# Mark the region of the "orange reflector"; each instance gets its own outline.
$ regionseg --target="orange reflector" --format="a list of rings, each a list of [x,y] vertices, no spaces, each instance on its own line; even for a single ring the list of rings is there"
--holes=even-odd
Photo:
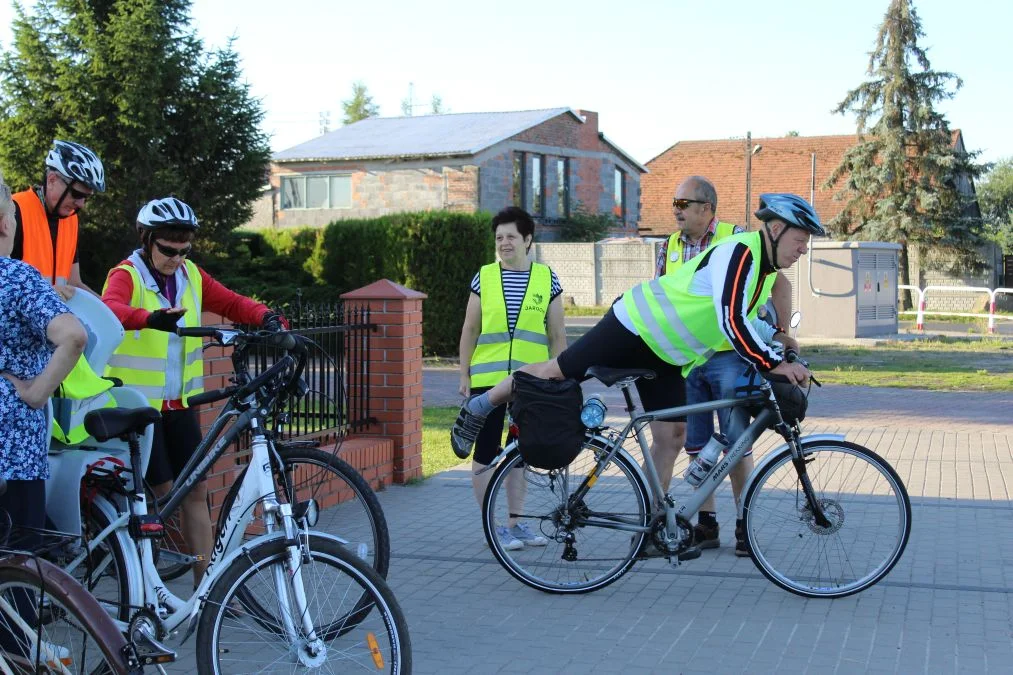
[[[598,480],[598,476],[590,476],[588,480],[588,488],[591,488],[597,481]]]
[[[368,632],[366,635],[366,639],[375,665],[377,669],[384,669],[384,659],[382,654],[380,651],[378,643],[373,632]]]

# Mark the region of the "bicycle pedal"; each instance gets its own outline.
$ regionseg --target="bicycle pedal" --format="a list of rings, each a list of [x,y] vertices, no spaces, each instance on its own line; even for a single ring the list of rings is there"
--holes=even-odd
[[[681,552],[677,555],[677,559],[681,562],[696,559],[702,556],[701,549],[695,545]]]

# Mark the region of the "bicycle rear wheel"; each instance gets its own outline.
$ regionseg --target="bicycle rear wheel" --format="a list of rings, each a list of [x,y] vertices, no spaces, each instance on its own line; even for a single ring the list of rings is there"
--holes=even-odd
[[[911,531],[911,507],[907,492],[899,476],[887,462],[871,450],[849,442],[827,440],[802,442],[806,471],[823,512],[831,523],[829,527],[819,527],[802,490],[790,449],[783,450],[769,463],[761,465],[744,499],[744,529],[753,560],[763,574],[781,588],[806,597],[843,597],[869,588],[887,575],[900,558],[906,546]]]
[[[607,451],[607,441],[601,438],[586,440],[578,456],[563,470],[545,471],[525,466],[518,450],[511,451],[495,471],[486,493],[483,506],[483,525],[487,541],[495,557],[511,575],[527,585],[545,592],[564,594],[585,593],[603,588],[625,574],[633,564],[646,536],[644,532],[631,532],[630,526],[647,527],[649,515],[650,493],[641,479],[634,461],[626,453],[617,453],[582,500],[576,501],[571,498]],[[506,550],[495,529],[509,525],[514,519],[526,522],[535,534],[539,534],[548,541],[544,546],[525,546],[518,550]]]
[[[285,447],[283,443],[277,443],[277,450],[282,460],[283,470],[294,489],[294,494],[287,494],[281,472],[274,468],[275,480],[280,498],[295,504],[314,498],[320,514],[311,529],[332,535],[346,542],[346,547],[385,578],[389,566],[390,554],[390,539],[385,517],[376,495],[358,471],[332,453],[313,448]],[[243,477],[242,473],[230,488],[219,512],[218,531],[222,531],[229,513],[236,499]],[[254,519],[247,537],[263,534],[259,529],[259,522]]]
[[[62,570],[41,559],[25,555],[14,555],[0,560],[0,659],[5,659],[14,672],[31,673],[53,672],[62,673],[128,673],[128,644],[111,618],[91,595]]]
[[[404,614],[384,580],[368,565],[332,539],[311,535],[305,551],[310,557],[298,566],[306,596],[305,607],[294,602],[297,593],[286,543],[277,539],[254,547],[235,560],[212,587],[202,611],[197,633],[198,673],[294,672],[305,669],[339,672],[362,669],[374,672],[411,673],[412,660],[410,639]],[[311,620],[318,643],[297,628],[294,637],[284,623],[288,616],[297,627],[303,612]],[[257,607],[271,607],[269,613],[249,612],[249,599],[256,598]]]

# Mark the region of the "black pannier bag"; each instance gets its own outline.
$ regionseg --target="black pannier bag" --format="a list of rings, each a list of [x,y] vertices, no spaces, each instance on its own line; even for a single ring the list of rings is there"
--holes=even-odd
[[[511,404],[511,415],[518,428],[518,445],[520,453],[525,462],[532,467],[545,470],[553,470],[565,467],[579,454],[585,435],[586,430],[580,418],[583,399],[580,384],[575,380],[549,380],[538,378],[518,370],[514,375],[514,398]]]

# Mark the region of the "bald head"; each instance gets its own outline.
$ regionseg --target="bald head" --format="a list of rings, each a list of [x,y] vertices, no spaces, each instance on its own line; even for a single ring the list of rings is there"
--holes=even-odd
[[[717,198],[716,191],[712,183],[707,179],[701,176],[689,176],[677,188],[673,205],[673,209],[678,229],[692,241],[698,240],[707,230],[716,212]]]
[[[680,190],[676,190],[679,196],[681,188],[685,187],[687,195],[692,193],[693,197],[685,197],[709,203],[712,207],[712,211],[716,213],[717,203],[717,194],[713,183],[703,176],[694,175],[686,178],[680,185]]]

